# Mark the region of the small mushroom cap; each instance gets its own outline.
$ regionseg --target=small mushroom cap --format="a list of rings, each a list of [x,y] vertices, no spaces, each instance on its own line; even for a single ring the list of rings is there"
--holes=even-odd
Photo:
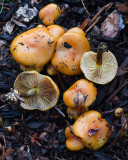
[[[57,104],[59,97],[59,93],[60,95],[59,89],[54,81],[49,77],[41,74],[35,71],[27,71],[19,74],[14,83],[14,89],[18,91],[20,95],[27,95],[28,91],[29,91],[34,88],[37,92],[35,95],[31,96],[24,96],[23,98],[25,102],[26,103],[21,103],[21,106],[25,109],[32,110],[36,109],[44,111],[49,109],[53,107]]]
[[[39,11],[39,17],[43,24],[47,25],[51,25],[55,23],[61,14],[61,12],[60,7],[53,3],[52,3],[48,5],[43,8]]]
[[[67,106],[73,108],[71,109],[77,108],[80,102],[80,98],[83,98],[84,102],[84,104],[85,108],[89,107],[95,100],[96,99],[97,91],[96,86],[95,88],[93,83],[88,81],[89,80],[82,79],[77,81],[69,88],[69,89],[64,92],[63,96],[63,100],[66,105]]]
[[[32,67],[33,68],[37,68],[43,66],[49,62],[53,55],[56,45],[56,38],[53,37],[47,30],[48,29],[42,28],[35,28],[30,30],[29,30],[19,35],[15,38],[11,44],[10,50],[11,50],[12,55],[17,62],[18,62],[24,66]]]
[[[47,29],[50,33],[52,35],[56,38],[58,39],[59,38],[65,33],[65,31],[61,26],[57,25],[51,25],[47,27]]]
[[[69,117],[71,119],[75,119],[75,120],[79,117],[78,114],[78,109],[76,108],[67,107],[68,118]]]
[[[123,108],[116,108],[114,112],[115,112],[115,116],[117,117],[121,117],[123,113]]]
[[[65,130],[65,135],[67,139],[66,142],[66,146],[69,150],[73,151],[77,151],[83,149],[85,147],[83,142],[82,142],[80,138],[71,133],[70,129],[69,128],[68,126]],[[72,125],[71,127],[73,127]]]
[[[106,84],[111,81],[113,80],[116,75],[118,67],[117,61],[115,57],[112,52],[108,51],[109,52],[104,52],[102,56],[102,65],[103,66],[99,67],[96,65],[97,53],[91,51],[89,52],[84,53],[84,54],[81,59],[81,63],[80,66],[82,71],[87,79],[98,84]]]
[[[47,67],[47,74],[51,76],[56,75],[58,72],[50,63]]]
[[[91,149],[96,150],[100,148],[108,141],[108,137],[107,136],[109,132],[109,128],[108,124],[106,120],[101,118],[101,114],[99,112],[95,111],[90,111],[83,113],[75,122],[73,126],[74,134],[79,137],[81,138],[81,139],[84,143],[87,148]]]
[[[63,74],[72,76],[73,75],[78,75],[82,73],[80,67],[80,61],[82,56],[85,52],[90,50],[90,46],[88,41],[85,37],[78,33],[65,33],[63,36],[58,39],[57,43],[56,50],[51,61],[52,64],[55,68],[57,70],[63,73]]]
[[[85,36],[85,32],[80,28],[78,27],[74,27],[70,29],[65,33],[78,33],[82,35],[83,36]]]

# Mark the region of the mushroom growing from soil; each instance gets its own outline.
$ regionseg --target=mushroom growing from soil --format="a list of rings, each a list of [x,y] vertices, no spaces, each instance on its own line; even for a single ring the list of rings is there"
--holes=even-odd
[[[84,112],[87,111],[89,106],[95,101],[97,93],[97,90],[93,83],[88,81],[89,80],[81,79],[77,81],[69,88],[69,89],[64,92],[63,96],[63,100],[66,106],[68,106],[68,111],[70,116],[71,115],[70,113],[76,117],[77,117],[76,115],[76,111],[77,109],[78,116]]]
[[[80,66],[82,71],[87,79],[98,84],[106,84],[111,81],[113,80],[116,75],[118,67],[117,61],[113,53],[109,51],[105,51],[107,50],[107,46],[103,43],[102,42],[98,48],[97,53],[91,51],[89,52],[84,53],[81,59],[81,61]]]
[[[61,12],[60,7],[53,3],[49,4],[43,8],[39,11],[39,17],[43,24],[49,26],[47,25],[51,25],[55,23],[61,14]]]
[[[20,63],[20,67],[23,71],[30,70],[35,70],[39,72],[43,69],[43,66],[49,62],[53,55],[56,45],[56,38],[53,37],[47,30],[47,29],[40,27],[38,29],[38,27],[29,30],[19,35],[12,41],[10,49],[11,51],[11,53],[15,60]]]
[[[85,52],[90,51],[90,46],[88,41],[85,36],[82,35],[78,33],[72,32],[68,32],[70,33],[66,33],[58,39],[57,43],[56,50],[52,58],[51,63],[55,69],[62,73],[66,75],[71,75],[69,76],[78,75],[82,73],[82,72],[80,68],[80,61],[82,56]]]
[[[32,110],[36,109],[44,111],[49,109],[53,107],[57,104],[59,97],[59,93],[60,95],[59,89],[54,81],[49,77],[41,74],[35,71],[27,71],[19,74],[14,83],[14,90],[18,91],[20,96],[23,98],[24,102],[23,104],[21,101],[21,106],[25,109]]]
[[[82,149],[86,146],[84,144],[79,137],[76,136],[72,133],[71,132],[68,126],[65,130],[65,135],[67,139],[66,142],[66,146],[69,150],[73,151],[77,151]],[[71,126],[72,128],[74,127],[72,126]]]
[[[104,119],[101,118],[101,114],[99,112],[95,111],[92,110],[84,113],[76,120],[73,126],[74,134],[80,138],[81,138],[82,142],[84,142],[85,147],[89,148],[90,149],[96,150],[102,147],[108,140],[109,127],[108,122]]]

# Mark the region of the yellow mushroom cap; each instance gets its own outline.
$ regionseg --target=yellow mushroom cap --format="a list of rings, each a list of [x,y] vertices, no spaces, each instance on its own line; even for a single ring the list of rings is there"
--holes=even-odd
[[[35,71],[27,71],[19,74],[14,83],[14,89],[18,91],[21,96],[23,96],[25,103],[21,103],[21,106],[25,109],[32,110],[36,109],[44,111],[49,109],[53,107],[57,104],[59,97],[59,93],[60,95],[59,89],[54,81],[49,77],[41,74]],[[35,94],[30,94],[30,91],[35,91]]]
[[[86,108],[90,106],[95,100],[96,99],[97,91],[96,87],[94,87],[93,83],[88,81],[89,80],[82,79],[77,81],[69,88],[69,89],[64,92],[63,96],[63,100],[66,105],[67,106],[73,109],[77,108],[79,104],[79,103],[83,103],[84,103],[84,107]],[[80,102],[80,98],[82,101]]]
[[[39,11],[39,17],[43,24],[47,25],[51,25],[54,24],[61,14],[61,12],[60,7],[53,3],[52,3],[48,5],[43,8]]]
[[[80,67],[80,61],[82,56],[85,52],[90,50],[90,46],[88,41],[85,37],[78,33],[66,33],[58,39],[57,43],[56,50],[51,61],[51,63],[55,69],[61,72],[66,75],[78,75],[82,73]]]
[[[82,142],[84,142],[85,146],[90,149],[96,150],[102,147],[108,140],[109,127],[107,122],[106,120],[101,118],[101,114],[99,112],[95,111],[89,111],[84,113],[83,113],[75,122],[73,126],[74,134],[79,137],[81,138]]]
[[[61,26],[57,25],[51,25],[47,27],[47,29],[50,33],[52,35],[56,38],[58,39],[59,38],[65,33],[65,31]]]
[[[80,64],[81,69],[87,79],[98,84],[105,84],[113,80],[116,75],[118,67],[117,61],[115,57],[112,52],[108,51],[103,53],[102,58],[102,65],[103,66],[99,67],[96,65],[97,53],[91,51],[89,52],[84,53],[81,59],[81,63]]]
[[[65,130],[65,135],[67,139],[66,142],[66,146],[69,150],[74,151],[78,151],[84,148],[85,147],[83,142],[82,142],[80,138],[71,133],[70,129],[69,128],[68,126]],[[71,126],[72,128],[74,127],[72,126]]]
[[[10,49],[11,51],[11,53],[15,60],[21,64],[22,65],[28,67],[37,68],[43,66],[49,62],[53,55],[56,45],[56,38],[53,37],[47,30],[48,29],[42,28],[37,28],[39,27],[32,29],[25,32],[19,35],[12,41]]]
[[[48,65],[46,71],[47,69],[47,74],[51,76],[55,75],[59,72],[50,64]]]
[[[83,36],[85,36],[85,32],[80,28],[78,27],[74,27],[70,29],[65,33],[74,33],[72,32],[77,33],[78,33],[82,35]]]
[[[123,113],[123,108],[116,108],[114,112],[116,117],[121,117]]]

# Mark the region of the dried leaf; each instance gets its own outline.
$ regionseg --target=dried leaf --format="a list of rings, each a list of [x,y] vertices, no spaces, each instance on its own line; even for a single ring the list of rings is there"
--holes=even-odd
[[[114,6],[117,8],[119,12],[123,13],[128,14],[128,4],[124,3],[120,4]]]
[[[126,74],[127,72],[128,74],[128,68],[120,68],[119,66],[117,73],[116,77],[117,76],[122,76]]]
[[[81,24],[80,28],[83,29],[87,26],[89,19],[87,19],[89,18],[85,19],[83,23]]]
[[[101,26],[101,29],[100,30],[103,37],[106,37],[111,39],[116,37],[118,35],[119,31],[125,27],[123,22],[122,15],[118,13],[116,12],[118,11],[113,11],[112,13],[108,15],[108,16],[104,21]]]
[[[94,136],[97,132],[99,129],[100,128],[95,128],[97,129],[89,129],[88,132],[89,137],[90,136]]]

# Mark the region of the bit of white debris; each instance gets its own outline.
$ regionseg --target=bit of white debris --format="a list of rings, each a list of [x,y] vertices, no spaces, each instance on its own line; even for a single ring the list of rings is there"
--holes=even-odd
[[[3,31],[8,33],[11,34],[14,28],[15,24],[13,22],[13,18],[14,20],[13,16],[12,19],[6,23],[3,27]]]
[[[28,8],[28,4],[27,3],[24,7],[21,7],[16,11],[15,15],[15,19],[20,20],[22,22],[28,22],[34,18],[36,15],[37,17],[38,12],[36,8],[35,7],[31,8]]]
[[[118,35],[119,31],[125,27],[123,21],[122,15],[120,14],[115,10],[110,14],[108,16],[104,21],[101,26],[101,29],[100,30],[103,37],[111,38],[111,39],[116,37]]]

